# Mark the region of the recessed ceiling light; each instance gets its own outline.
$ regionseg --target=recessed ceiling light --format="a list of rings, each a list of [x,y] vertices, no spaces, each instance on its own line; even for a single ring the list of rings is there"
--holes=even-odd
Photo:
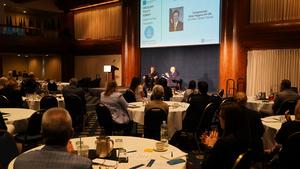
[[[28,58],[29,56],[30,55],[25,55],[25,58]]]
[[[21,56],[21,54],[16,55],[19,56]]]
[[[6,6],[8,4],[4,3],[3,2],[3,6]]]
[[[45,57],[46,55],[46,57],[50,55],[46,54]]]
[[[27,13],[26,9],[25,11],[24,9],[23,13]]]

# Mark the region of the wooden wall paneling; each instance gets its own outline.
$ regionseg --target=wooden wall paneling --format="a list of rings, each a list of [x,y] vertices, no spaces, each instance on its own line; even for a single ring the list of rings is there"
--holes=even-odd
[[[249,16],[247,8],[249,8],[249,1],[247,0],[242,1],[236,0],[223,0],[222,3],[222,27],[221,36],[220,59],[220,74],[219,89],[226,89],[226,81],[229,79],[234,79],[236,82],[238,78],[246,78],[246,49],[241,44],[240,33],[243,26],[249,22]],[[233,87],[236,88],[236,86]]]
[[[127,86],[129,86],[131,81],[132,77],[136,76],[140,76],[140,69],[141,65],[140,60],[139,37],[138,31],[139,32],[138,26],[139,20],[139,1],[125,0],[123,0],[122,5],[122,23],[123,27],[122,34],[122,85]]]

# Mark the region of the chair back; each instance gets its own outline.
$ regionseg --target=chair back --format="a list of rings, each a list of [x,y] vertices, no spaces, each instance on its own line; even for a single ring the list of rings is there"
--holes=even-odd
[[[58,103],[56,97],[52,96],[44,96],[40,101],[40,109],[44,109],[46,110],[54,107],[58,107]]]
[[[0,130],[7,130],[7,127],[2,114],[0,111]]]
[[[167,112],[159,108],[153,108],[151,109],[146,111],[144,117],[144,136],[145,138],[149,138],[153,139],[160,140],[160,127],[163,122],[163,121],[167,121]]]
[[[41,133],[41,126],[43,113],[46,111],[42,109],[40,110],[39,110],[32,114],[30,118],[29,119],[27,130],[27,135],[40,135]]]
[[[76,95],[68,95],[64,96],[64,98],[66,111],[67,109],[72,119],[72,124],[75,131],[81,131],[83,130],[84,114],[85,114],[84,110],[84,106],[80,97]]]
[[[103,103],[99,103],[96,107],[97,120],[99,124],[103,129],[104,127],[105,134],[108,135],[112,135],[113,127],[113,121],[112,116],[110,111]]]
[[[10,104],[9,101],[6,96],[2,95],[0,95],[0,108],[8,108]]]
[[[9,166],[10,161],[14,159],[18,154],[18,150],[15,142],[13,137],[6,131],[0,130],[0,166],[1,164],[3,168],[7,168],[8,164]]]
[[[235,161],[233,166],[232,169],[250,169],[252,160],[251,157],[251,150],[249,150],[245,152],[240,154]]]
[[[281,161],[283,166],[287,169],[291,169],[296,167],[294,166],[298,166],[299,163],[299,159],[298,154],[300,154],[300,132],[296,132],[294,133],[288,137],[288,138],[285,145],[283,145],[282,149],[279,155],[280,161]]]
[[[48,90],[51,91],[57,91],[58,89],[57,90],[58,87],[56,83],[54,82],[49,82],[47,86]]]
[[[280,107],[276,113],[277,115],[281,115],[285,114],[286,111],[289,111],[289,113],[287,113],[293,115],[294,114],[294,110],[297,103],[297,100],[287,100],[285,101],[282,103],[281,103]]]
[[[128,91],[127,89],[123,95],[124,99],[129,103],[134,102],[136,102],[135,93],[128,89]]]
[[[206,130],[210,130],[213,123],[214,118],[215,118],[218,111],[219,107],[218,105],[212,102],[208,104],[205,108],[200,119],[199,123],[197,127],[197,131],[200,131],[200,133],[204,132]]]

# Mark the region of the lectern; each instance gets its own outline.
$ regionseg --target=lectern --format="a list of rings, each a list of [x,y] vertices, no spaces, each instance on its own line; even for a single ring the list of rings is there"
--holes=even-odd
[[[107,75],[107,82],[111,80],[115,80],[115,71],[118,70],[119,70],[119,68],[113,65],[104,65],[104,71]],[[110,80],[109,76],[111,72],[111,78]]]

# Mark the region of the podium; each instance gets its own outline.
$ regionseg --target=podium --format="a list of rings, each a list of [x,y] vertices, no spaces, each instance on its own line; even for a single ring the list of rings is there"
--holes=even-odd
[[[119,68],[113,65],[104,65],[104,71],[106,74],[107,79],[106,77],[107,82],[112,81],[116,80],[115,79],[115,71],[118,70],[119,70]]]

